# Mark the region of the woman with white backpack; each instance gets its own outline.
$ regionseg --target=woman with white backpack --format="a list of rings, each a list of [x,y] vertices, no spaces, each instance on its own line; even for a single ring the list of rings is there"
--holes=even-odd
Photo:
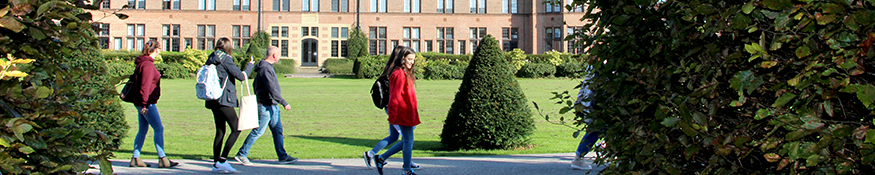
[[[216,65],[216,69],[219,80],[223,87],[223,92],[219,98],[214,100],[206,100],[205,107],[209,109],[213,112],[216,126],[216,133],[213,145],[213,158],[215,162],[212,168],[212,172],[217,173],[233,173],[238,172],[227,161],[227,157],[231,149],[235,143],[240,133],[237,128],[238,120],[237,113],[234,108],[238,106],[238,99],[236,91],[236,80],[244,81],[252,71],[254,66],[254,60],[250,59],[249,63],[246,66],[245,71],[241,71],[234,63],[235,59],[231,56],[233,45],[230,39],[223,37],[217,41],[212,54],[210,54],[205,64],[210,65]],[[222,144],[226,130],[225,123],[230,126],[230,133],[223,147]]]

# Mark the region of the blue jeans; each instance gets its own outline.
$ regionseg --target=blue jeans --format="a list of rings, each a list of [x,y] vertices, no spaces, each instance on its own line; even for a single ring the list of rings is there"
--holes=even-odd
[[[147,113],[144,115],[139,112],[145,106],[135,106],[137,110],[139,123],[139,129],[135,138],[134,143],[133,158],[139,158],[141,153],[141,148],[143,147],[144,141],[150,125],[154,130],[154,143],[159,157],[166,157],[164,150],[164,139],[163,134],[164,130],[157,108],[155,104],[147,104]]]
[[[597,131],[595,132],[589,132],[585,134],[578,146],[576,153],[579,156],[583,156],[587,154],[598,140],[598,135],[601,133]]]
[[[289,157],[284,148],[283,137],[283,129],[279,112],[280,109],[278,105],[270,105],[266,106],[259,103],[258,105],[259,127],[251,130],[237,154],[239,156],[248,157],[249,152],[248,152],[257,139],[263,135],[268,128],[271,130],[276,153],[279,160],[284,160]]]
[[[385,159],[389,158],[394,154],[398,152],[403,150],[403,167],[405,171],[412,171],[411,167],[412,161],[411,156],[412,158],[412,150],[414,139],[413,131],[415,127],[413,126],[405,126],[397,125],[401,132],[402,141],[394,145],[385,152],[381,157]],[[392,128],[394,127],[389,127]]]

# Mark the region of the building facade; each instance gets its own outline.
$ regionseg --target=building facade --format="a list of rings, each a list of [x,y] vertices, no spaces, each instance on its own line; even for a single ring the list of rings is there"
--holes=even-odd
[[[560,5],[547,4],[544,0],[106,0],[101,6],[101,12],[94,12],[102,29],[98,33],[103,48],[117,50],[140,50],[146,41],[153,39],[162,42],[164,51],[182,51],[189,49],[212,50],[216,40],[223,37],[231,39],[239,47],[248,43],[251,35],[261,29],[271,34],[271,45],[281,48],[280,58],[295,60],[297,66],[312,67],[321,66],[325,59],[346,57],[348,31],[356,27],[356,22],[360,21],[361,30],[369,37],[369,52],[373,55],[390,54],[393,47],[397,45],[410,46],[418,52],[437,52],[453,54],[472,54],[480,38],[488,34],[499,40],[503,49],[507,51],[518,48],[530,54],[538,54],[552,50],[575,53],[581,52],[571,42],[563,41],[566,36],[581,29],[585,23],[579,20],[583,17],[585,8],[581,7],[566,10],[564,4],[570,4],[572,0],[556,0]],[[130,16],[124,20],[112,17],[100,19],[101,14],[110,15],[115,10]]]

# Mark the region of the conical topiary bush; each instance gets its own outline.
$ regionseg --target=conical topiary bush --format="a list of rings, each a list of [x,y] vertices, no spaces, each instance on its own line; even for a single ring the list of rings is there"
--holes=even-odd
[[[535,128],[530,110],[527,105],[527,100],[520,87],[514,75],[514,69],[504,59],[496,41],[491,35],[486,35],[480,42],[467,68],[461,85],[445,121],[441,136],[441,142],[448,148],[453,150],[462,149],[496,149],[509,148],[524,144],[528,141],[528,137]]]

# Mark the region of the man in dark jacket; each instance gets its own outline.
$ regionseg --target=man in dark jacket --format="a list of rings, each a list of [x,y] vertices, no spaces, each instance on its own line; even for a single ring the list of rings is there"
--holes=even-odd
[[[248,158],[249,151],[251,147],[258,138],[264,134],[268,127],[271,131],[277,156],[280,164],[286,164],[295,163],[298,159],[287,154],[283,146],[283,128],[280,119],[278,104],[282,105],[286,110],[291,110],[290,105],[283,99],[277,77],[272,65],[279,61],[278,54],[280,50],[276,47],[272,46],[267,49],[266,58],[255,65],[256,76],[253,84],[258,104],[259,127],[252,130],[234,158],[243,165],[252,165]]]

